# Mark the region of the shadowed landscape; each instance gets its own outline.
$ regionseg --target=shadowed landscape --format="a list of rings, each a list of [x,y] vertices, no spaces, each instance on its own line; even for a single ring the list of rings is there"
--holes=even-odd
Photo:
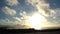
[[[40,30],[28,29],[4,29],[7,27],[3,27],[1,28],[0,29],[0,33],[5,34],[3,33],[8,34],[59,34],[60,32],[60,28],[58,29],[52,29]]]

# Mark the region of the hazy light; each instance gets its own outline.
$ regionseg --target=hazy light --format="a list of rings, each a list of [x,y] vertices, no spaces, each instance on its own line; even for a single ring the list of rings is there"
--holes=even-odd
[[[31,27],[35,28],[36,29],[41,29],[42,25],[42,22],[44,17],[38,13],[35,13],[29,20],[32,25]]]

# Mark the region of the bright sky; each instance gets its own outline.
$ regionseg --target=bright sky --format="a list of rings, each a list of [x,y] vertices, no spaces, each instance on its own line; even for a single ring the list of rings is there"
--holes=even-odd
[[[53,27],[60,27],[60,3],[59,2],[60,0],[35,0],[37,1],[33,0],[0,0],[0,27],[4,26],[5,27],[11,28],[20,29],[30,28],[39,29]]]

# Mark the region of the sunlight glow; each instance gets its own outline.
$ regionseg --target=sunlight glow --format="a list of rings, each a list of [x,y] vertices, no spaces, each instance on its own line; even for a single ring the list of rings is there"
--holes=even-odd
[[[35,13],[29,20],[32,25],[33,28],[37,29],[41,29],[42,25],[42,20],[43,22],[44,17],[38,13]]]

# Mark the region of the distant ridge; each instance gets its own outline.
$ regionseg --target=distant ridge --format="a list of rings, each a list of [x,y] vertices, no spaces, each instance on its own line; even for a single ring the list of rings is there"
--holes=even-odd
[[[37,32],[49,32],[56,31],[60,31],[60,27],[59,29],[52,29],[40,30],[28,29],[8,29],[0,28],[0,32],[3,32],[8,33],[6,32],[11,33],[28,33],[26,32],[30,33],[34,32],[32,33]]]

